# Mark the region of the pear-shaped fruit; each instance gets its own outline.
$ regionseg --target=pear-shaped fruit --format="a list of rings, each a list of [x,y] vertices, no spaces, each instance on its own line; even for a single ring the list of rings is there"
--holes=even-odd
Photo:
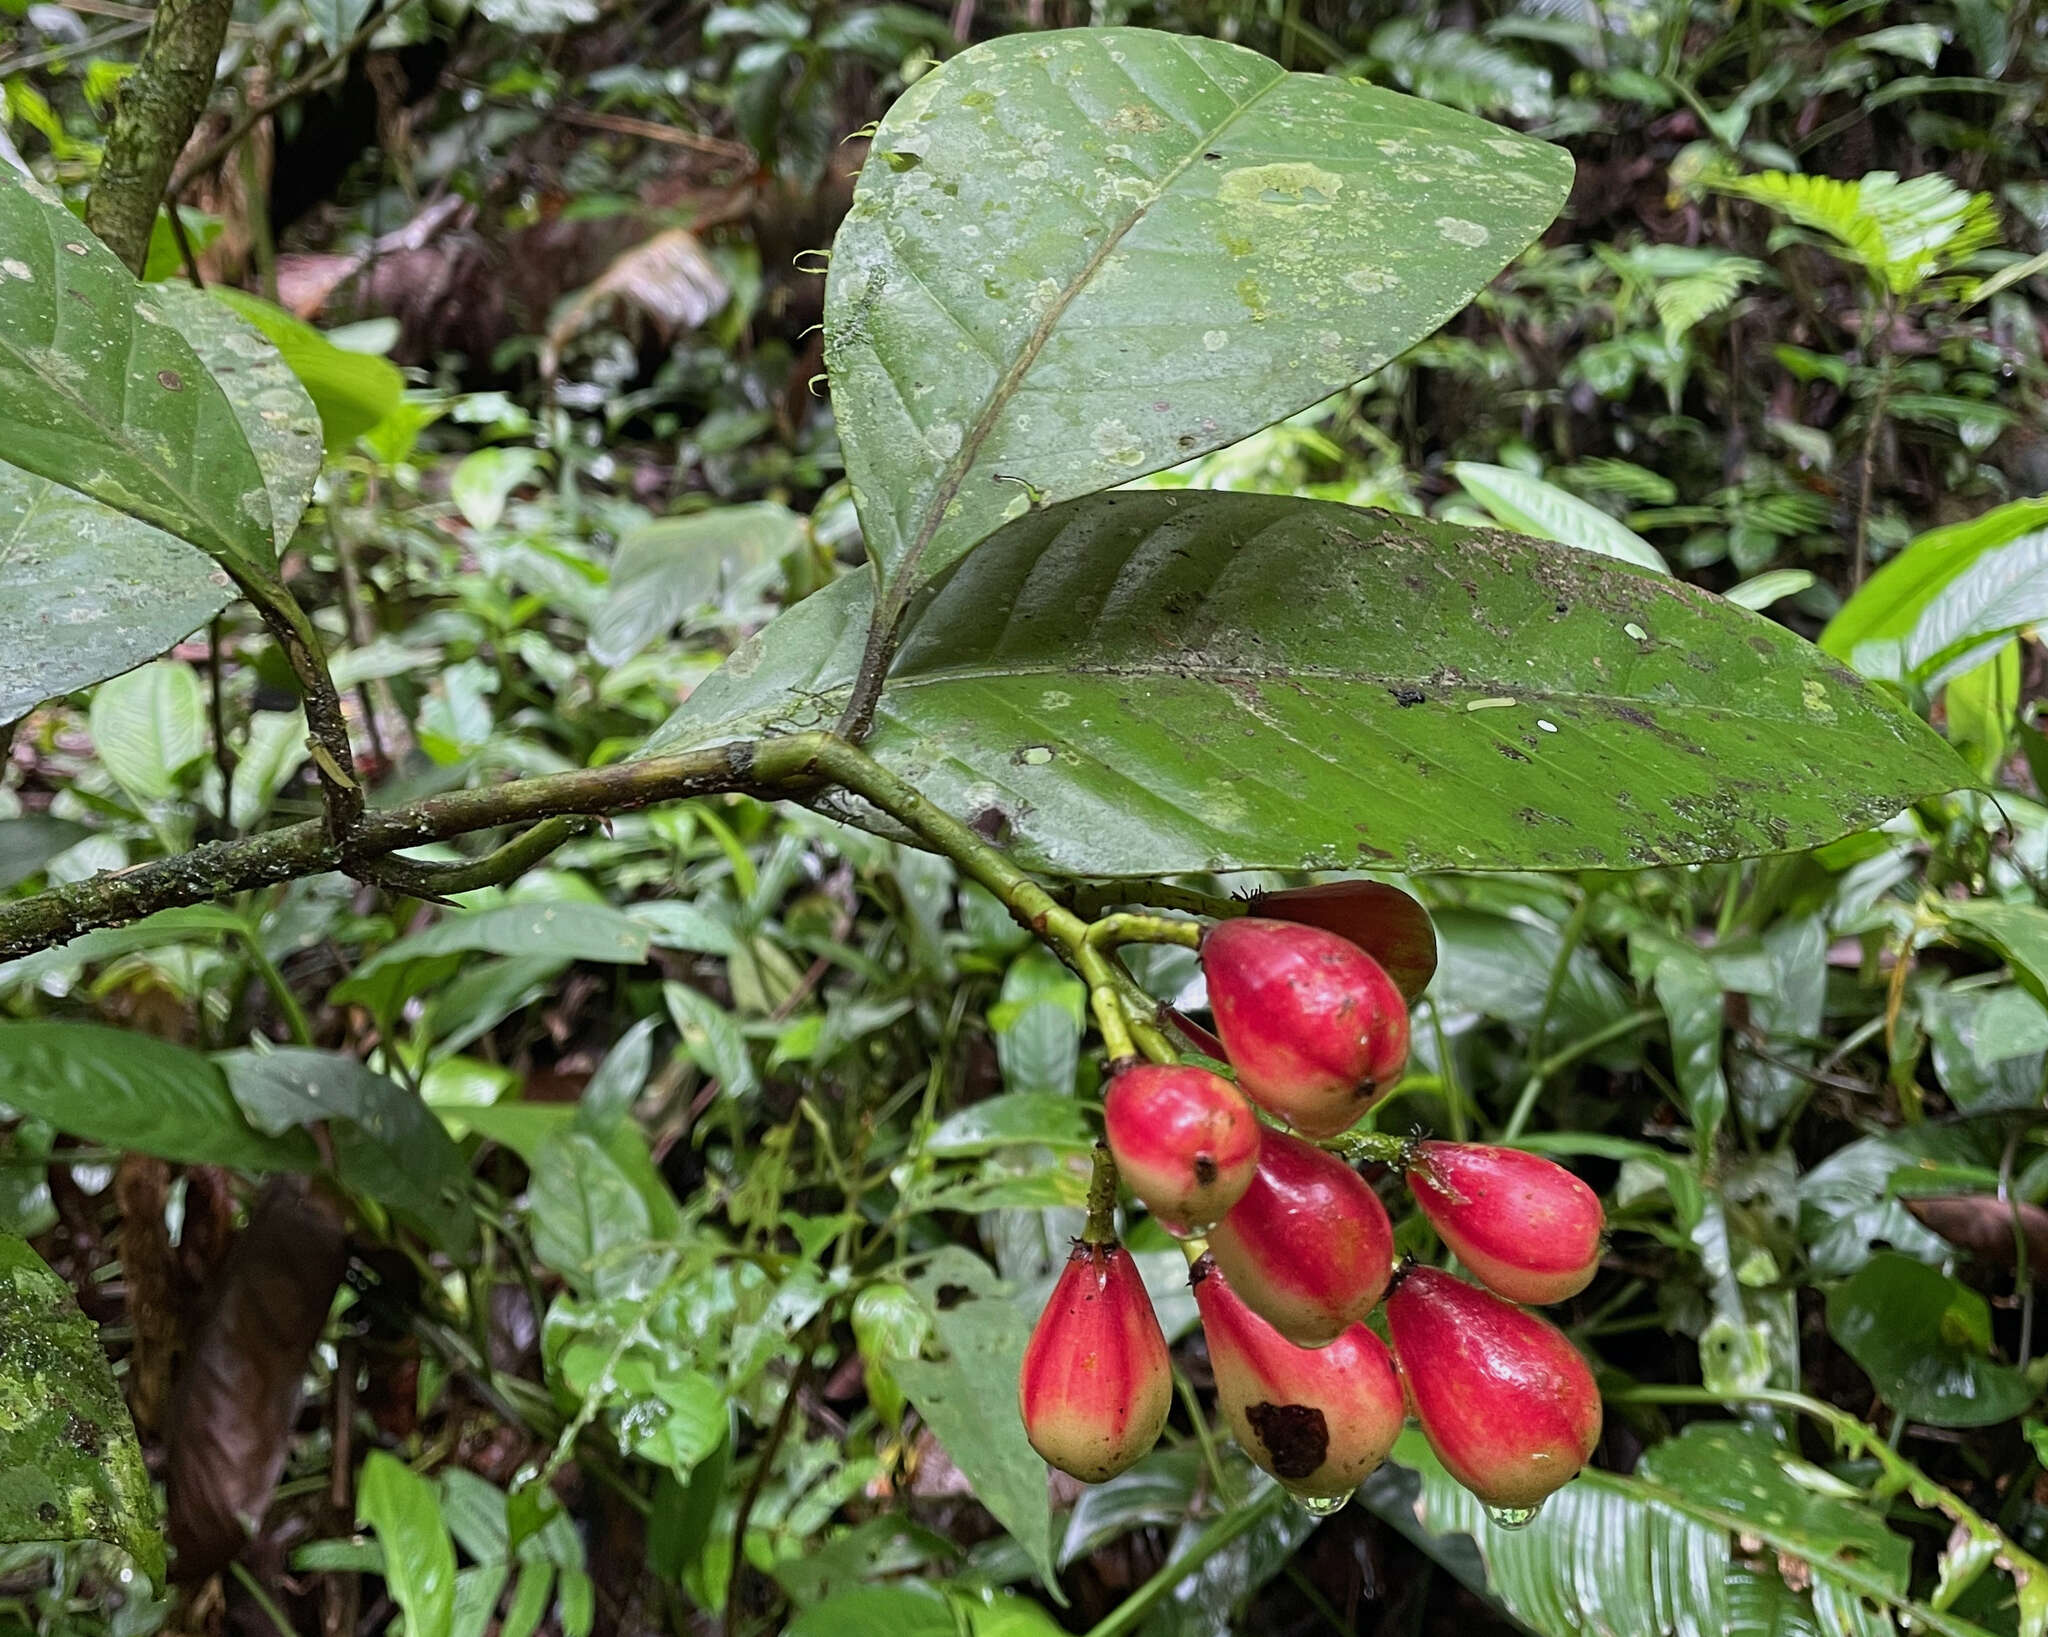
[[[1451,1475],[1489,1506],[1506,1509],[1532,1508],[1575,1476],[1590,1457],[1600,1435],[1602,1415],[1598,1391],[1584,1359],[1561,1332],[1541,1318],[1436,1269],[1416,1268],[1400,1281],[1386,1305],[1387,1326],[1410,1402],[1429,1442]]]
[[[1210,1256],[1203,1256],[1190,1271],[1221,1407],[1239,1442],[1253,1460],[1294,1493],[1312,1500],[1346,1497],[1382,1462],[1403,1426],[1403,1392],[1386,1346],[1363,1324],[1353,1324],[1328,1346],[1310,1350],[1293,1345],[1244,1304]]]
[[[1517,1150],[1475,1144],[1429,1141],[1417,1145],[1407,1180],[1419,1206],[1460,1262],[1488,1288],[1514,1302],[1538,1305],[1563,1301],[1587,1287],[1597,1269],[1604,1215],[1598,1195],[1574,1174],[1541,1156]]]
[[[1355,943],[1320,928],[1255,916],[1213,925],[1202,939],[1201,958],[1216,1028],[1241,1087],[1252,1100],[1311,1137],[1331,1136],[1348,1128],[1397,1081],[1408,1054],[1409,1020],[1403,995],[1377,962]]]
[[[1233,1085],[1216,1074],[1195,1066],[1139,1064],[1114,1076],[1105,1098],[1106,1137],[1124,1181],[1169,1231],[1183,1236],[1208,1230],[1238,1201],[1252,1180],[1261,1147],[1260,1129],[1253,1108]]]
[[[1374,1190],[1342,1159],[1277,1130],[1265,1131],[1255,1175],[1241,1198],[1209,1233],[1209,1248],[1240,1299],[1296,1346],[1319,1347],[1332,1342],[1371,1311],[1387,1288],[1394,1265],[1392,1226]]]
[[[1125,1470],[1153,1447],[1165,1423],[1173,1393],[1167,1344],[1134,1260],[1120,1245],[1077,1241],[1027,1345],[1018,1386],[1022,1418],[1032,1447],[1050,1464],[1085,1482],[1102,1482]]]

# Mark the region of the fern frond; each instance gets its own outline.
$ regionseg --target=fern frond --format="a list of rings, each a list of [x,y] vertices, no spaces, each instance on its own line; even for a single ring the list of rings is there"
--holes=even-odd
[[[1907,294],[1997,240],[1998,224],[1990,195],[1964,192],[1945,176],[1933,173],[1903,181],[1893,172],[1877,171],[1853,181],[1783,172],[1706,179],[1717,190],[1767,205],[1792,221],[1834,240],[1845,258],[1859,263],[1873,280],[1894,294]]]

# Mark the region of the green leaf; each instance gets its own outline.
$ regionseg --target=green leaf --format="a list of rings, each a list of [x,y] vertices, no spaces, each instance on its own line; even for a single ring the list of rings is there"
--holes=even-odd
[[[1904,643],[1900,658],[1911,673],[1930,682],[1949,678],[1957,666],[1977,663],[1983,645],[2048,620],[2048,530],[2041,530],[1984,553],[1941,588],[1928,603]]]
[[[108,773],[137,803],[145,806],[168,799],[180,788],[181,774],[207,752],[206,700],[196,672],[187,664],[161,660],[106,681],[93,696],[89,719],[95,752]]]
[[[0,461],[0,726],[17,719],[39,704],[92,685],[162,653],[216,615],[233,597],[231,581],[206,556],[165,532],[61,485]]]
[[[207,293],[267,338],[279,361],[295,376],[316,415],[328,455],[343,453],[399,410],[404,398],[405,378],[399,369],[383,358],[338,347],[318,330],[271,303],[236,290],[215,286]]]
[[[0,1098],[20,1112],[41,1117],[62,1131],[113,1147],[186,1163],[218,1165],[253,1172],[311,1170],[318,1160],[312,1142],[301,1132],[272,1137],[257,1132],[246,1122],[217,1067],[201,1054],[141,1034],[88,1023],[17,1022],[0,1024]]]
[[[16,818],[0,821],[0,891],[4,891],[41,872],[52,860],[95,833],[87,826],[42,814],[27,814]]]
[[[252,1125],[271,1137],[325,1121],[333,1144],[335,1173],[344,1184],[408,1218],[434,1246],[460,1261],[474,1253],[478,1235],[469,1202],[469,1170],[462,1154],[437,1117],[416,1094],[348,1057],[316,1050],[282,1047],[271,1050],[226,1053],[216,1057],[235,1102]]]
[[[1503,535],[1286,497],[1180,491],[1108,495],[1023,519],[974,554],[910,628],[867,747],[942,806],[1008,831],[1011,854],[1030,868],[1100,877],[1261,868],[1574,868],[1687,862],[1808,847],[1880,821],[1922,795],[1969,785],[1971,774],[1933,732],[1778,625],[1662,576]],[[857,665],[872,581],[857,573],[799,604],[747,644],[654,736],[657,749],[832,722]]]
[[[803,1611],[786,1629],[785,1637],[958,1637],[960,1629],[949,1600],[937,1588],[914,1585],[856,1587],[833,1595]]]
[[[366,1458],[357,1484],[358,1522],[374,1531],[383,1549],[385,1583],[392,1599],[405,1614],[407,1637],[451,1637],[455,1617],[456,1563],[454,1547],[433,1485],[395,1457],[378,1449]]]
[[[1471,462],[1451,462],[1447,470],[1502,525],[1517,532],[1579,548],[1668,574],[1668,565],[1654,547],[1599,508],[1540,479],[1508,468]]]
[[[580,1131],[564,1131],[550,1138],[539,1151],[532,1165],[531,1201],[534,1251],[543,1263],[597,1294],[619,1294],[637,1287],[652,1229],[647,1206],[632,1182],[596,1139]]]
[[[1817,578],[1811,571],[1802,569],[1781,569],[1758,574],[1738,584],[1723,594],[1726,600],[1748,609],[1760,611],[1787,597],[1800,594],[1815,584]]]
[[[1509,1531],[1493,1523],[1480,1501],[1449,1479],[1418,1432],[1404,1433],[1391,1465],[1367,1483],[1367,1504],[1430,1552],[1456,1564],[1445,1537],[1465,1535],[1476,1545],[1490,1591],[1519,1621],[1543,1637],[1657,1632],[1669,1637],[1764,1637],[1737,1616],[1758,1606],[1757,1586],[1743,1584],[1753,1572],[1731,1549],[1736,1530],[1761,1540],[1783,1565],[1802,1564],[1813,1591],[1797,1593],[1767,1569],[1761,1573],[1819,1629],[1873,1636],[1896,1628],[1861,1604],[1859,1593],[1883,1592],[1885,1600],[1904,1600],[1909,1545],[1885,1529],[1881,1514],[1776,1444],[1761,1430],[1707,1421],[1646,1453],[1634,1477],[1589,1471],[1557,1493],[1528,1527]],[[1965,1621],[1946,1630],[1975,1633]]]
[[[502,517],[512,491],[533,480],[542,469],[543,458],[539,452],[530,448],[493,446],[476,450],[459,461],[449,479],[450,494],[470,526],[483,531],[495,527]]]
[[[447,916],[432,927],[394,942],[359,968],[350,981],[355,984],[402,964],[458,953],[484,953],[509,956],[544,955],[565,962],[577,960],[634,966],[647,960],[649,930],[620,911],[601,904],[567,900],[541,902],[524,902]]]
[[[899,1360],[891,1367],[906,1392],[981,1502],[1017,1541],[1048,1585],[1054,1583],[1051,1529],[1045,1465],[1028,1442],[1017,1407],[1016,1382],[1032,1324],[981,1260],[964,1250],[951,1246],[937,1253],[913,1285],[925,1303],[944,1354],[942,1361]]]
[[[1899,555],[1878,569],[1831,620],[1818,639],[1820,647],[1839,660],[1848,661],[1861,643],[1880,640],[1902,641],[1913,631],[1923,612],[1945,586],[1988,551],[2009,544],[2028,534],[2048,529],[2048,497],[2013,501],[1966,522],[1945,526],[1917,536]]]
[[[233,293],[218,288],[202,291],[181,283],[154,287],[151,297],[188,341],[226,395],[262,472],[271,507],[274,537],[281,552],[295,535],[323,464],[319,414],[302,381],[259,326],[250,324],[230,299]]]
[[[126,926],[100,929],[0,967],[0,987],[19,988],[40,982],[47,973],[71,970],[110,961],[132,953],[179,943],[197,942],[220,946],[223,934],[246,941],[252,936],[250,925],[235,912],[216,905],[194,905],[162,911]]]
[[[95,1326],[79,1310],[68,1288],[23,1240],[0,1235],[0,1543],[102,1541],[126,1551],[142,1574],[161,1583],[165,1565],[156,1504],[133,1427]]]
[[[613,559],[608,597],[592,626],[589,641],[592,657],[605,666],[621,665],[736,583],[760,574],[803,541],[806,520],[779,504],[760,502],[653,521],[623,536]]]
[[[258,711],[252,716],[232,774],[229,809],[231,823],[238,831],[251,831],[268,812],[275,797],[308,758],[307,723],[302,709],[287,711]]]
[[[1293,74],[1235,45],[1138,29],[1108,28],[1011,35],[978,45],[916,81],[883,118],[831,254],[824,327],[834,409],[869,552],[881,570],[885,619],[1000,525],[1035,505],[1086,495],[1232,442],[1376,370],[1442,324],[1555,216],[1573,172],[1563,151],[1450,110],[1329,75]]]
[[[1015,1144],[1039,1144],[1060,1149],[1085,1150],[1093,1146],[1095,1138],[1086,1108],[1071,1096],[1036,1092],[1015,1092],[984,1099],[952,1115],[933,1131],[925,1145],[926,1152],[939,1157],[968,1156]],[[1032,1011],[1052,1004],[1039,1001]]]
[[[370,13],[376,0],[305,0],[306,18],[321,41],[332,53],[346,43]]]
[[[1709,186],[1762,203],[1835,241],[1835,253],[1862,266],[1877,285],[1902,295],[1999,239],[1999,224],[1990,195],[1965,192],[1937,171],[1902,182],[1894,171],[1872,171],[1853,181],[1771,170],[1757,175],[1708,177]]]
[[[1827,1315],[1830,1333],[1871,1378],[1881,1397],[1901,1416],[1937,1426],[1970,1427],[1996,1424],[2024,1414],[2037,1396],[2036,1388],[2019,1371],[1990,1359],[1990,1309],[1982,1296],[1914,1258],[1890,1251],[1878,1254],[1828,1296]]]
[[[1990,947],[2012,965],[2016,980],[2038,1001],[2048,1007],[2048,912],[2033,904],[1985,899],[1943,901],[1941,909],[1956,934]]]
[[[273,570],[280,545],[262,470],[228,396],[146,288],[43,187],[0,165],[0,409],[0,443],[12,463],[173,533],[221,561],[264,572]]]

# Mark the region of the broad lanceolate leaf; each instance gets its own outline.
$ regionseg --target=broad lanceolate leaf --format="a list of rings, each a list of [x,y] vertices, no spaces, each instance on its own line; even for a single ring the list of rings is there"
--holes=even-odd
[[[375,1531],[383,1550],[385,1583],[393,1600],[405,1612],[408,1637],[450,1637],[454,1627],[456,1562],[454,1545],[433,1486],[393,1455],[373,1450],[364,1463],[358,1488],[358,1521]]]
[[[1827,1314],[1830,1332],[1871,1378],[1881,1397],[1900,1415],[1938,1426],[1986,1426],[2012,1419],[2029,1409],[2039,1393],[2019,1370],[1993,1359],[1989,1309],[1984,1296],[1913,1257],[1886,1250],[1828,1295]]]
[[[1809,846],[1883,819],[1917,797],[1969,784],[1970,773],[1936,735],[1782,628],[1666,577],[1500,534],[1289,498],[1215,493],[1130,491],[1052,509],[1012,525],[970,558],[909,630],[868,748],[943,805],[1007,836],[1020,862],[1061,873],[1125,876],[1261,868],[1581,868],[1680,863]],[[665,747],[827,723],[846,695],[866,619],[871,581],[861,573],[800,604],[736,654],[655,737]]]
[[[45,189],[0,166],[0,445],[12,463],[166,530],[225,562],[269,571],[279,548],[265,476],[230,399],[156,299],[162,292],[140,286],[116,258]]]
[[[1082,496],[1229,443],[1370,373],[1436,329],[1554,218],[1573,172],[1564,152],[1461,113],[1332,76],[1291,73],[1239,46],[1143,30],[1111,28],[1018,35],[982,43],[916,82],[883,120],[831,255],[825,324],[832,397],[869,552],[881,568],[885,616],[1006,520],[1037,504]]]
[[[64,1284],[21,1239],[0,1235],[0,1543],[103,1541],[127,1551],[143,1574],[160,1581],[165,1565],[155,1502],[133,1427],[94,1325],[80,1312]]]
[[[15,1022],[0,1024],[0,1100],[16,1110],[48,1120],[57,1130],[114,1147],[192,1164],[212,1164],[256,1172],[312,1169],[318,1158],[313,1144],[302,1131],[267,1137],[249,1126],[217,1067],[200,1053],[130,1031],[86,1023]]]
[[[1899,555],[1879,568],[1834,617],[1819,637],[1819,646],[1835,657],[1848,662],[1860,643],[1880,640],[1903,641],[1941,590],[1990,550],[2015,542],[2022,536],[2048,528],[2048,497],[2013,501],[1973,519],[1933,530],[1916,537]]]
[[[200,552],[167,533],[50,480],[0,461],[0,725],[17,719],[38,705],[120,673],[161,653],[203,625],[225,606],[234,593],[227,575]]]
[[[178,789],[182,772],[205,754],[207,745],[206,703],[196,671],[181,662],[161,661],[111,679],[95,694],[88,717],[95,750],[102,764],[122,789],[141,804],[164,801]]]
[[[1448,470],[1492,517],[1511,530],[1622,560],[1663,573],[1670,572],[1660,552],[1619,521],[1579,497],[1525,473],[1508,468],[1476,462],[1452,462]]]
[[[323,440],[326,453],[339,454],[400,409],[405,392],[405,376],[385,358],[340,348],[319,331],[279,307],[239,291],[217,287],[207,292],[266,338],[278,363],[295,379],[316,416],[314,430]],[[316,448],[313,468],[317,474],[319,460]]]
[[[416,1094],[348,1057],[316,1050],[281,1048],[265,1052],[233,1052],[217,1058],[236,1103],[256,1129],[275,1137],[325,1120],[333,1143],[335,1173],[344,1183],[422,1228],[434,1246],[461,1260],[475,1251],[476,1228],[469,1204],[469,1170],[462,1153],[432,1110]]]

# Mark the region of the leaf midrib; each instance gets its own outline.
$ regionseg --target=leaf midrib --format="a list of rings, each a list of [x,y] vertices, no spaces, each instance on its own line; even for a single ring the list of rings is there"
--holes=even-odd
[[[1226,131],[1289,75],[1280,69],[1189,149],[1188,153],[1104,237],[1083,266],[1033,324],[1016,358],[994,385],[956,455],[947,465],[921,519],[917,533],[895,570],[876,616],[877,627],[889,630],[915,586],[916,571],[988,437],[1043,350],[1067,309],[1083,292],[1124,237]]]

